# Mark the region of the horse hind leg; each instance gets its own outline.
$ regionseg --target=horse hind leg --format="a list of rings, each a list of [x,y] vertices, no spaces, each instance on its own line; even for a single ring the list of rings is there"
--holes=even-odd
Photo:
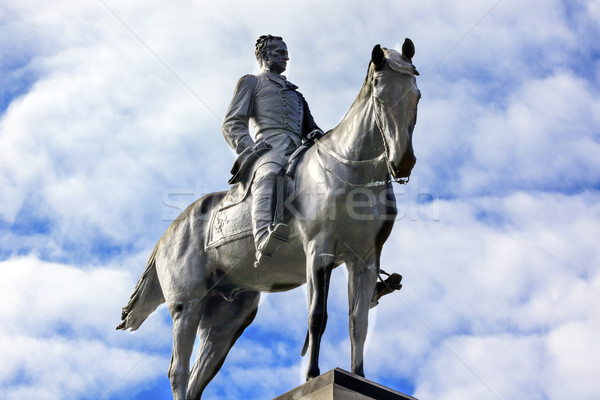
[[[202,312],[202,316],[198,328],[200,344],[197,357],[192,369],[187,392],[187,400],[199,400],[205,388],[217,373],[223,364],[228,353],[245,329],[254,319],[257,312],[260,292],[246,291],[237,295],[231,303],[220,296],[212,296],[205,303]]]
[[[168,374],[171,384],[174,400],[185,400],[189,377],[189,365],[195,339],[196,330],[198,326],[200,317],[201,301],[197,300],[191,300],[189,301],[169,304],[169,308],[173,321],[173,350]]]

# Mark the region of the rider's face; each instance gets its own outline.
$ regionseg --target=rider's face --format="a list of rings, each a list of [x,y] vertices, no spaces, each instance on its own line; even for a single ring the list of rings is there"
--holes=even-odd
[[[287,48],[286,44],[281,40],[271,40],[267,52],[267,65],[270,71],[280,74],[286,70],[287,62],[289,60]]]

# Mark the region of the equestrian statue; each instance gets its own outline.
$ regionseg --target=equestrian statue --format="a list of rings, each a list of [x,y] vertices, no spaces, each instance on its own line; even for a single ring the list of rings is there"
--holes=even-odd
[[[307,283],[309,314],[307,335],[302,354],[309,353],[306,381],[320,375],[318,363],[321,338],[327,322],[327,297],[332,270],[343,263],[348,270],[349,330],[351,342],[351,372],[364,377],[363,358],[370,309],[377,304],[380,297],[401,288],[401,275],[394,273],[383,281],[380,259],[383,246],[391,232],[397,213],[392,182],[407,183],[415,162],[412,140],[420,94],[416,82],[417,71],[411,62],[416,49],[410,39],[405,39],[401,52],[376,45],[373,49],[365,81],[351,108],[336,127],[325,133],[317,125],[302,94],[283,75],[289,58],[286,43],[279,36],[263,35],[256,42],[256,56],[261,68],[259,75],[246,75],[239,80],[223,123],[223,134],[238,156],[233,166],[230,190],[210,194],[198,199],[177,217],[157,243],[127,305],[123,308],[120,329],[135,331],[159,305],[166,302],[173,324],[173,350],[168,374],[175,400],[199,400],[206,386],[219,371],[233,345],[256,315],[261,292],[287,291]],[[200,341],[197,357],[190,371],[190,362],[196,334]],[[254,127],[254,139],[249,132],[250,122]]]

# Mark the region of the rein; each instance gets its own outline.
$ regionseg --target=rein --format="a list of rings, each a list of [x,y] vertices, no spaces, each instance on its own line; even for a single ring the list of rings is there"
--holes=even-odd
[[[389,184],[392,181],[389,179],[381,181],[373,181],[362,183],[353,183],[344,179],[334,172],[332,169],[328,168],[319,151],[320,148],[324,148],[332,157],[344,164],[351,165],[360,165],[370,163],[374,164],[379,162],[384,159],[384,153],[378,157],[371,160],[348,160],[340,156],[324,145],[319,140],[315,140],[317,147],[317,151],[316,151],[318,162],[323,169],[334,176],[343,183],[353,187],[372,187],[381,186]]]
[[[334,175],[337,179],[346,184],[353,187],[373,187],[386,185],[393,182],[403,185],[407,184],[410,178],[393,178],[393,169],[389,160],[389,148],[382,124],[379,119],[384,107],[376,96],[372,96],[373,102],[375,106],[375,124],[378,129],[382,139],[384,147],[384,151],[378,156],[374,158],[366,160],[353,160],[347,159],[338,154],[328,147],[318,139],[313,139],[317,147],[316,155],[317,154],[319,163],[324,170]],[[388,172],[388,179],[380,181],[374,181],[362,183],[354,183],[347,181],[334,172],[332,169],[328,168],[319,151],[320,149],[324,150],[332,157],[341,163],[346,165],[357,166],[368,164],[376,164],[385,159]]]
[[[343,157],[336,153],[331,149],[324,144],[319,140],[315,140],[316,144],[326,150],[331,156],[339,161],[344,164],[351,165],[359,165],[379,162],[386,157],[385,153],[380,154],[379,156],[372,159],[366,160],[350,160]]]

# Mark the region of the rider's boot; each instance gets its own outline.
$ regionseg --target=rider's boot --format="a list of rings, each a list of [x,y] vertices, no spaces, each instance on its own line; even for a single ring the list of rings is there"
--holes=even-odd
[[[267,258],[271,257],[276,250],[282,245],[288,241],[289,233],[289,226],[283,223],[273,224],[273,215],[276,202],[277,182],[277,172],[263,174],[257,174],[252,185],[252,194],[253,198],[252,211],[253,232],[255,241],[256,251],[256,260],[253,266],[258,267]]]
[[[377,282],[371,299],[370,308],[373,308],[379,304],[379,299],[384,296],[402,288],[402,283],[401,285],[402,278],[401,274],[393,273],[383,281]],[[388,274],[383,271],[380,271],[382,274]]]

